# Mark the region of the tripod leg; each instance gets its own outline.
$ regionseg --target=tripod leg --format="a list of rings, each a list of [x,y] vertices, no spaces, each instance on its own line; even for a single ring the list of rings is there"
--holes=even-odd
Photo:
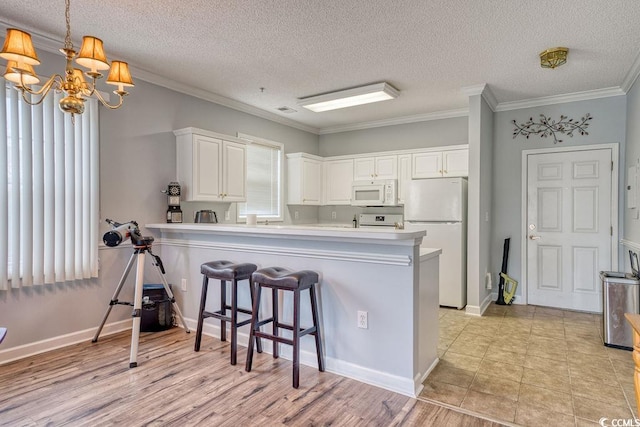
[[[175,298],[165,278],[159,265],[156,262],[155,266],[158,272],[167,295],[172,303],[172,306],[179,318],[184,328],[186,333],[191,333],[186,323],[178,306],[175,301]]]
[[[134,307],[132,315],[133,319],[130,361],[130,368],[137,367],[137,356],[140,332],[141,317],[142,299],[144,275],[144,265],[145,255],[144,251],[137,251],[138,253],[135,288],[134,301]]]
[[[120,281],[112,298],[102,321],[92,341],[93,343],[97,342],[99,336],[106,322],[112,308],[117,303],[117,299],[119,294],[132,267],[134,259],[136,254],[134,252],[130,258],[121,278]]]

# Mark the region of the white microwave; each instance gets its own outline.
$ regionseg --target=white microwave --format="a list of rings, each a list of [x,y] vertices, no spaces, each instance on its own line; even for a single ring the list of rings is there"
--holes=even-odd
[[[352,186],[351,206],[395,206],[398,204],[397,187],[397,180],[393,179],[387,180],[353,181]]]

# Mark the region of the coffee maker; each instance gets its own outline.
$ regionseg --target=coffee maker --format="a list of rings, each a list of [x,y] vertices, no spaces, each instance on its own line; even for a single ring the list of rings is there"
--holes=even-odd
[[[181,188],[179,182],[169,182],[167,190],[163,190],[162,192],[167,194],[168,200],[168,206],[166,214],[167,219],[167,223],[182,223],[182,212],[180,208],[180,200]]]

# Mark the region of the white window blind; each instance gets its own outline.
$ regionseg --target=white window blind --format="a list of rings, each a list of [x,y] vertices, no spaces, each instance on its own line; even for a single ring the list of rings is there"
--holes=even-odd
[[[96,100],[86,100],[84,114],[76,116],[74,125],[70,115],[60,111],[58,104],[63,95],[50,93],[39,106],[30,106],[21,100],[19,92],[8,88],[3,81],[0,85],[0,140],[6,141],[0,148],[0,290],[84,279],[98,276],[98,195],[99,141],[98,106]]]
[[[259,219],[281,221],[282,217],[282,181],[282,156],[283,148],[282,144],[244,135],[238,137],[252,141],[247,147],[247,175],[246,179],[247,197],[247,203],[238,203],[238,218],[246,218],[246,213],[255,213]]]

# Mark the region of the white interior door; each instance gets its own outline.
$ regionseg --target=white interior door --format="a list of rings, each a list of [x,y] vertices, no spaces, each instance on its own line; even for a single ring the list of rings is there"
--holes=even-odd
[[[612,261],[611,244],[612,224],[611,217],[612,151],[608,149],[531,154],[527,158],[527,281],[528,303],[538,305],[594,312],[602,312],[602,301],[599,271],[611,269]]]

